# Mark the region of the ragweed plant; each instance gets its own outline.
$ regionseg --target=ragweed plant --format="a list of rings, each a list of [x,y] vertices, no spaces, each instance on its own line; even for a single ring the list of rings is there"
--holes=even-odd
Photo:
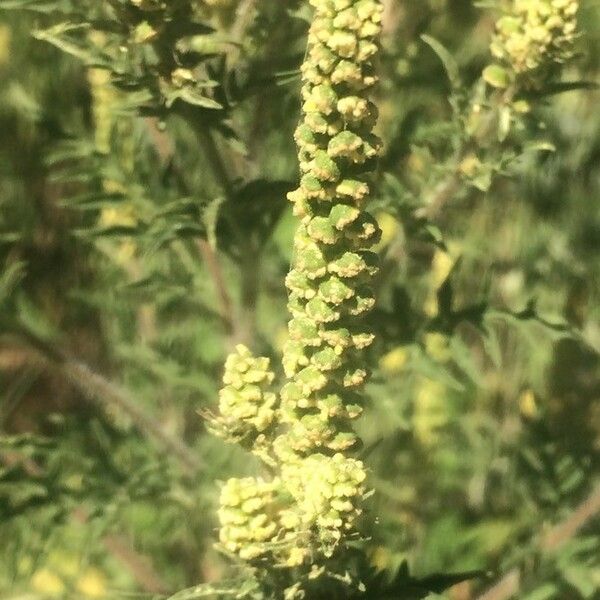
[[[111,597],[139,593],[181,600],[196,598],[296,599],[423,598],[471,575],[411,578],[407,569],[445,574],[471,568],[522,570],[516,596],[594,597],[599,543],[581,538],[579,547],[551,557],[535,541],[591,491],[589,457],[599,438],[590,407],[597,394],[597,361],[559,318],[564,298],[586,341],[598,349],[596,232],[598,113],[582,93],[554,95],[596,80],[597,63],[576,51],[573,2],[382,2],[382,53],[374,64],[380,24],[378,3],[358,0],[312,2],[293,0],[109,0],[0,0],[0,8],[24,8],[37,16],[12,16],[0,29],[0,119],[6,142],[0,146],[0,305],[0,539],[0,597]],[[65,536],[59,522],[83,535],[78,569],[51,560]],[[369,100],[375,67],[383,83],[378,102],[386,144],[381,156],[371,131],[376,110]],[[374,333],[382,359],[368,390],[374,400],[360,419]],[[219,413],[208,424],[222,439],[203,434],[194,410],[206,411],[218,397]],[[378,225],[364,212],[375,158],[382,177],[371,203]],[[284,351],[282,361],[250,352],[271,343]],[[581,0],[583,27],[598,29],[589,4]],[[487,583],[475,582],[455,592],[475,598]],[[295,122],[299,75],[303,77],[302,122]],[[284,192],[293,188],[294,217],[284,210]],[[302,172],[297,187],[294,130]],[[212,551],[218,514],[220,556]],[[215,378],[230,348],[221,385]],[[222,438],[238,445],[234,453],[225,451]],[[574,60],[561,82],[562,64]],[[306,21],[312,21],[306,52]],[[553,366],[553,343],[561,337]]]
[[[231,479],[222,487],[220,544],[243,559],[313,572],[357,537],[357,524],[366,492],[364,463],[348,454],[360,443],[351,424],[362,412],[360,389],[369,374],[360,355],[375,339],[360,320],[375,304],[369,283],[377,268],[377,256],[368,250],[381,238],[378,224],[364,208],[370,192],[367,178],[382,143],[372,132],[378,114],[368,95],[377,80],[373,66],[381,24],[382,4],[377,0],[311,0],[314,11],[302,73],[303,120],[295,131],[301,175],[299,187],[288,195],[300,223],[295,234],[293,263],[285,282],[288,290],[289,339],[284,348],[283,367],[286,378],[278,399],[268,388],[274,379],[267,358],[256,358],[242,345],[227,360],[220,398],[220,416],[212,420],[213,429],[231,441],[238,442],[255,451],[278,475],[269,482],[257,478]]]
[[[521,80],[525,85],[534,86],[539,83],[540,77],[555,64],[561,64],[573,57],[573,45],[576,35],[576,15],[579,8],[579,0],[514,0],[508,11],[497,21],[495,35],[491,45],[492,53],[508,71],[509,77]]]

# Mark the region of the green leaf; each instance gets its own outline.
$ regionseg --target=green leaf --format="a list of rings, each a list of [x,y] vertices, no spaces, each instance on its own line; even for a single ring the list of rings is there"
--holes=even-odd
[[[90,30],[89,24],[77,24],[65,22],[53,26],[47,29],[34,31],[32,36],[39,40],[48,42],[64,52],[77,58],[88,65],[99,65],[104,64],[104,60],[100,55],[96,54],[80,40],[74,39],[69,36],[72,32],[78,32]]]
[[[552,142],[545,140],[535,140],[526,143],[524,147],[524,152],[543,152],[541,151],[550,152],[556,152],[556,146]]]
[[[0,10],[28,10],[33,12],[46,13],[51,13],[58,9],[61,3],[56,0],[4,0],[0,2]]]
[[[224,108],[219,102],[200,93],[194,88],[188,87],[190,86],[172,90],[165,94],[167,108],[168,107],[172,106],[175,101],[179,99],[189,104],[212,110],[219,110]]]
[[[126,199],[125,195],[120,193],[96,192],[92,192],[69,197],[62,200],[60,204],[65,207],[84,211],[91,210],[97,210],[107,206],[110,206],[121,203]]]
[[[0,275],[0,303],[1,303],[11,296],[11,295],[25,276],[25,271],[26,263],[17,261],[8,265]]]
[[[588,567],[582,564],[573,564],[563,569],[562,574],[565,580],[574,588],[578,591],[582,598],[587,599],[593,597],[595,593],[600,589],[596,575],[597,569],[594,567]]]
[[[512,114],[510,106],[502,106],[499,111],[498,128],[497,134],[498,138],[498,141],[503,142],[507,137],[509,133],[512,119]]]
[[[558,590],[555,584],[545,584],[534,591],[522,597],[520,600],[549,600],[554,598],[558,599],[557,594]]]
[[[443,65],[449,80],[453,89],[458,89],[461,84],[460,74],[457,62],[447,49],[436,39],[426,34],[421,35],[421,39],[431,47],[441,61]]]

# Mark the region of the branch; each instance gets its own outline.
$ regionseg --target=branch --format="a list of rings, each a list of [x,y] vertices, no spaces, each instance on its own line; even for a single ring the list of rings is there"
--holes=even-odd
[[[132,420],[137,429],[169,451],[178,459],[180,464],[190,476],[199,472],[202,467],[202,463],[193,451],[180,439],[167,433],[160,423],[144,412],[129,393],[101,375],[95,372],[88,366],[82,362],[72,358],[62,351],[54,348],[25,331],[13,332],[20,338],[25,340],[44,362],[50,361],[79,392],[89,400],[96,403],[117,406]]]
[[[518,593],[520,588],[521,573],[519,568],[515,567],[504,576],[493,586],[483,594],[476,600],[508,600]]]
[[[67,379],[86,397],[90,400],[117,406],[132,419],[138,429],[170,451],[178,458],[180,463],[191,476],[201,469],[201,462],[188,446],[179,439],[167,433],[158,422],[143,411],[129,394],[104,377],[92,371],[90,367],[81,362],[65,358],[59,366]]]
[[[256,0],[242,0],[242,1],[236,10],[236,19],[231,29],[232,39],[239,44],[244,40],[246,32],[252,22],[254,15]]]
[[[207,240],[199,238],[197,245],[203,261],[211,277],[219,299],[220,314],[225,324],[228,333],[231,338],[237,339],[240,328],[235,316],[233,305],[225,280],[220,262],[216,251]],[[158,128],[156,119],[146,118],[145,121],[150,137],[160,159],[166,164],[172,158],[174,145],[171,139],[165,131]],[[202,142],[211,165],[219,175],[220,182],[226,194],[232,193],[232,186],[215,144],[211,137],[212,144],[206,140],[204,136],[210,136],[210,132],[203,132],[203,134],[198,133],[199,137]],[[186,188],[183,177],[177,172],[179,185]],[[232,339],[230,344],[232,347],[235,339]]]
[[[575,537],[578,532],[595,516],[600,512],[600,487],[597,487],[588,498],[581,503],[568,517],[539,538],[536,544],[538,550],[545,554],[550,554],[557,550],[564,544]],[[477,600],[509,600],[519,592],[520,587],[521,571],[520,567],[515,567],[505,575],[491,588],[477,598]]]
[[[383,0],[383,17],[382,15],[383,33],[382,31],[384,37],[390,37],[394,35],[398,27],[400,18],[397,0]]]
[[[583,501],[569,517],[555,526],[542,537],[539,543],[540,549],[544,552],[551,552],[557,550],[566,542],[573,538],[587,523],[592,518],[600,511],[600,487],[598,487],[587,499]]]
[[[219,304],[221,315],[226,324],[229,334],[235,334],[237,327],[236,319],[234,317],[234,313],[233,304],[225,281],[220,263],[217,254],[209,242],[202,238],[198,240],[198,247],[204,262],[211,276],[220,301]]]

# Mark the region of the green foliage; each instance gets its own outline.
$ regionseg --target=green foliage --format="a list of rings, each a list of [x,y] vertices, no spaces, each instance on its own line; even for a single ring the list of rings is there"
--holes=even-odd
[[[343,94],[315,79],[309,97],[301,98],[300,79],[321,74],[301,70],[312,13],[300,0],[172,0],[0,0],[0,557],[0,597],[8,600],[60,598],[283,598],[283,589],[310,599],[344,597],[474,599],[499,580],[514,586],[511,596],[530,600],[598,597],[598,510],[600,296],[598,264],[600,123],[597,106],[600,18],[596,1],[478,2],[431,0],[386,3],[374,98],[380,113],[375,132],[384,142],[370,184],[372,221],[351,210],[368,193],[357,170],[339,162],[367,156],[375,146],[360,126],[374,125],[360,93]],[[306,562],[297,581],[287,571],[241,561],[233,549],[217,551],[219,498],[231,477],[254,482],[275,480],[261,443],[271,433],[272,377],[312,385],[295,367],[307,356],[328,369],[338,360],[312,351],[325,330],[332,349],[353,342],[356,366],[372,372],[354,429],[363,443],[347,456],[365,467],[359,531],[335,557]],[[369,274],[376,302],[361,326],[371,341],[348,338],[326,309],[350,304],[359,290],[353,280]],[[324,497],[319,457],[288,474],[291,490],[263,490],[278,507]],[[261,381],[224,382],[237,390],[218,397],[225,358],[240,343],[257,352]],[[338,247],[343,231],[357,223],[382,232],[370,255],[322,256],[316,249]],[[294,141],[313,154],[303,170],[295,211],[311,210],[310,230],[300,236],[285,197],[299,179]],[[336,110],[354,125],[341,130],[317,117],[296,130],[303,102],[323,113]],[[290,328],[303,347],[287,345],[287,284],[293,310],[310,315]],[[241,441],[257,458],[208,434],[205,424]],[[253,507],[229,503],[227,519],[256,518]],[[335,77],[351,85],[357,69],[346,63]],[[312,146],[315,133],[333,138],[322,153]],[[321,207],[335,183],[338,204],[325,212]],[[344,54],[351,40],[336,34],[333,47]],[[221,400],[226,407],[224,423],[210,420]],[[271,556],[290,557],[271,539]],[[334,531],[317,509],[324,537]],[[336,270],[326,283],[320,272],[330,264]],[[260,532],[254,523],[246,532],[254,543]],[[259,411],[248,414],[238,392]],[[293,238],[306,244],[293,258]]]

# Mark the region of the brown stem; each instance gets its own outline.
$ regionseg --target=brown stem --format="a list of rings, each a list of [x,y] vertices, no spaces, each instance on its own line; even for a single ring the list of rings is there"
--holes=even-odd
[[[181,465],[190,476],[198,473],[202,467],[202,462],[184,442],[166,432],[160,423],[145,413],[129,393],[101,375],[95,372],[84,363],[70,357],[62,351],[53,347],[25,332],[20,331],[15,333],[19,339],[25,340],[37,356],[30,357],[30,361],[35,364],[40,362],[45,363],[51,362],[54,369],[59,371],[81,394],[89,400],[98,403],[116,406],[132,420],[137,429],[169,451],[176,457]]]
[[[236,19],[231,29],[232,38],[239,43],[243,41],[245,37],[245,34],[252,21],[256,0],[242,0],[236,10]]]
[[[102,542],[109,553],[129,571],[140,588],[146,592],[154,594],[166,594],[170,592],[169,588],[156,572],[149,558],[138,553],[124,537],[116,534],[108,534],[102,537]],[[75,520],[84,525],[88,518],[86,512],[82,509],[76,509],[73,513]]]
[[[204,239],[199,239],[197,243],[202,258],[211,276],[220,301],[220,313],[225,322],[230,335],[235,335],[237,327],[232,301],[227,288],[220,263],[217,254],[209,242]]]
[[[117,406],[136,424],[137,428],[149,437],[154,439],[178,458],[180,463],[190,475],[196,474],[201,468],[201,462],[188,446],[179,439],[167,433],[161,424],[144,412],[129,394],[104,377],[94,372],[84,363],[70,359],[65,359],[60,366],[62,371],[68,380],[85,396],[90,400]]]
[[[226,326],[228,335],[232,338],[229,345],[233,344],[233,340],[241,339],[239,335],[240,327],[236,319],[234,308],[217,253],[206,239],[200,238],[197,242],[197,247],[212,280],[219,299],[219,312]],[[233,192],[233,187],[213,138],[211,134],[200,127],[196,127],[196,132],[206,154],[208,160],[223,189],[224,193],[229,197]],[[166,132],[158,128],[156,119],[145,119],[145,121],[154,146],[159,156],[164,163],[168,162],[173,153],[173,144]],[[184,186],[183,178],[179,177],[180,183]]]
[[[545,554],[551,554],[571,539],[595,516],[600,512],[600,487],[597,487],[568,517],[540,537],[536,544],[538,550]],[[521,568],[515,567],[501,578],[496,584],[477,598],[477,600],[510,600],[520,591]]]
[[[397,0],[383,0],[383,7],[382,26],[383,24],[382,35],[386,37],[392,36],[396,31],[398,27],[400,19],[399,10]]]
[[[518,593],[520,586],[521,574],[519,568],[513,568],[499,581],[476,600],[508,600]]]
[[[242,271],[242,289],[241,294],[242,310],[238,320],[235,324],[232,335],[235,340],[251,344],[254,334],[255,311],[258,291],[257,282],[258,275],[257,258],[253,253],[245,250],[247,243],[247,235],[241,224],[236,221],[235,217],[229,216],[228,223],[244,255],[240,267]],[[233,182],[216,143],[212,132],[196,121],[192,121],[199,141],[210,164],[215,177],[222,189],[226,199],[233,200],[235,193]]]

